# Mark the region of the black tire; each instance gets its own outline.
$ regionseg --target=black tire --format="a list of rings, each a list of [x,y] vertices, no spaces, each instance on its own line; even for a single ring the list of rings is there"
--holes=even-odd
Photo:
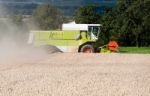
[[[89,44],[85,44],[87,45],[83,45],[80,50],[80,52],[85,53],[94,53],[95,51],[93,46]]]
[[[57,47],[49,45],[45,45],[47,46],[44,46],[45,51],[49,54],[52,53],[61,53],[62,51],[57,48]]]

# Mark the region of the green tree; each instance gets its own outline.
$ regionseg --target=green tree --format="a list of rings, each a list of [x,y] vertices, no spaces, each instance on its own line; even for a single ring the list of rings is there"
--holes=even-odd
[[[148,42],[150,35],[149,31],[150,29],[150,24],[148,23],[150,20],[149,21],[150,14],[148,10],[150,10],[149,4],[150,6],[150,1],[148,0],[125,0],[131,2],[125,2],[121,0],[120,0],[118,4],[118,5],[111,9],[107,11],[106,12],[103,16],[102,18],[103,24],[105,30],[104,30],[108,37],[109,40],[112,36],[115,36],[116,39],[119,40],[119,41],[121,45],[134,46],[139,46],[150,45],[150,42]],[[145,44],[141,44],[144,42]],[[145,43],[146,41],[147,43]]]
[[[74,16],[76,23],[84,24],[82,23],[89,24],[93,24],[96,23],[94,24],[99,23],[98,20],[100,20],[100,16],[96,11],[96,6],[94,5],[85,5],[87,6],[82,6],[78,9],[76,11]]]
[[[64,16],[63,16],[62,12],[55,7],[48,4],[46,5],[42,5],[37,8],[33,15],[33,17],[37,23],[37,25],[41,28],[39,29],[47,30],[52,29],[56,29],[60,28],[60,27],[62,24],[64,20]]]

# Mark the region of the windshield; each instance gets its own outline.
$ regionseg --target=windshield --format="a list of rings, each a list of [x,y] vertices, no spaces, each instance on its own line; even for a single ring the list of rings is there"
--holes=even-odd
[[[100,31],[100,27],[98,26],[89,26],[88,31],[89,36],[90,35],[92,39],[98,39],[98,38]]]
[[[97,37],[98,37],[99,29],[99,27],[93,27],[93,32],[92,33]]]

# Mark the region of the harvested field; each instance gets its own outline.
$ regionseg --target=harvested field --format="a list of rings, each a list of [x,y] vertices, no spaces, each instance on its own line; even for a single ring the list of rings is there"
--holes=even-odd
[[[126,54],[89,54],[67,53],[56,53],[47,55],[43,53],[38,53],[36,52],[31,54],[25,52],[21,52],[21,53],[13,55],[6,56],[0,59],[1,60],[0,65],[0,96],[150,96],[150,55]]]

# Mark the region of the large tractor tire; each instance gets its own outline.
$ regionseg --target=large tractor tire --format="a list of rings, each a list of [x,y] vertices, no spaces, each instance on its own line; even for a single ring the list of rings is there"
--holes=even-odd
[[[80,50],[80,52],[85,53],[94,53],[95,51],[93,46],[89,44],[85,44],[87,45],[83,45]]]

